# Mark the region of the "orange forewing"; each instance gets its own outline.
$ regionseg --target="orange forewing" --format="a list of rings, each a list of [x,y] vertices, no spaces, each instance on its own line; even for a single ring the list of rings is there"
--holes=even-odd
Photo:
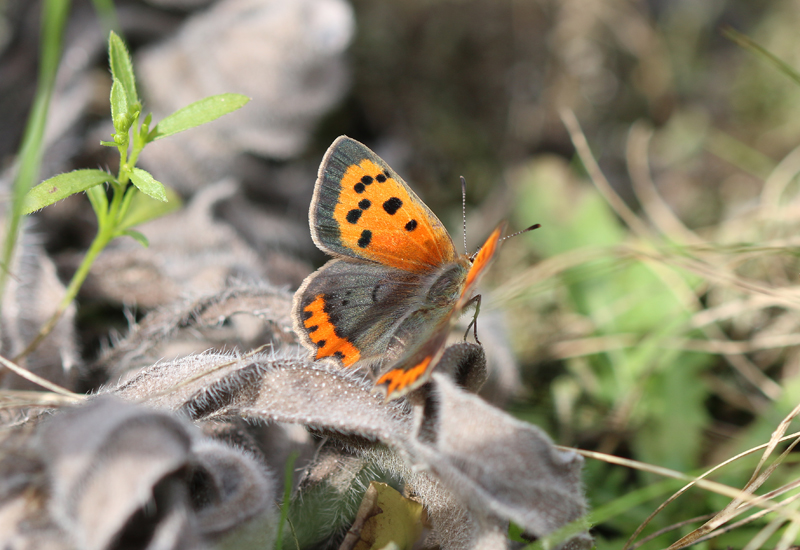
[[[455,253],[452,241],[442,224],[417,202],[417,198],[410,195],[407,187],[388,175],[382,168],[369,159],[363,159],[360,163],[351,165],[342,177],[339,201],[334,210],[333,218],[339,225],[341,244],[357,252],[359,256],[384,265],[414,272],[424,271],[453,260]],[[365,177],[374,180],[362,193],[357,193],[354,189]],[[369,231],[369,239],[365,241],[365,231]]]

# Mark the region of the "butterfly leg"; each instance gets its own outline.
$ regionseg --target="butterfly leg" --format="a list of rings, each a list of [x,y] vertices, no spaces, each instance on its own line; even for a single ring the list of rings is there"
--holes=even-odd
[[[481,295],[479,294],[471,298],[464,306],[464,310],[468,307],[473,304],[475,304],[475,312],[472,320],[468,326],[464,335],[464,339],[466,342],[467,335],[472,327],[475,340],[477,344],[482,345],[478,338],[477,333],[477,320],[480,309],[481,299]]]

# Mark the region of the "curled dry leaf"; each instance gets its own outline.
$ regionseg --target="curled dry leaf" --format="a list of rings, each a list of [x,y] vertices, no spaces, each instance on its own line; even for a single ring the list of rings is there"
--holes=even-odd
[[[535,427],[516,420],[456,385],[446,374],[436,373],[431,383],[404,401],[386,403],[372,391],[372,382],[359,373],[346,372],[306,361],[295,351],[283,350],[247,357],[213,354],[186,357],[144,369],[112,391],[123,398],[182,412],[195,420],[236,417],[254,420],[297,423],[341,441],[373,462],[377,468],[406,483],[406,487],[428,508],[433,528],[429,540],[446,548],[468,548],[494,533],[504,521],[512,520],[533,536],[543,536],[583,516],[586,510],[580,482],[581,458],[574,453],[556,450],[547,435]],[[468,371],[475,352],[482,355],[479,347],[465,344],[443,359],[458,365],[444,365],[444,371]],[[590,545],[588,537],[578,536],[568,543],[578,549]],[[473,376],[462,372],[460,378],[470,380]]]
[[[89,549],[132,548],[199,549],[217,544],[259,541],[269,545],[276,532],[275,485],[269,472],[251,455],[203,436],[195,426],[173,414],[127,403],[111,396],[101,396],[50,418],[42,418],[4,436],[1,465],[3,485],[0,495],[0,540],[4,547],[27,548]]]

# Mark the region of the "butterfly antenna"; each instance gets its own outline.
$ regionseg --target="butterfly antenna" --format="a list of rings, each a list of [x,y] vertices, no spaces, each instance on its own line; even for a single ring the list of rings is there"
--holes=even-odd
[[[542,225],[537,223],[525,229],[516,232],[501,239],[500,242],[504,241],[511,238],[525,233],[536,229],[542,227],[540,226]]]
[[[466,181],[464,177],[460,175],[462,190],[462,210],[463,230],[463,234],[465,254],[468,254],[467,244],[466,229]]]

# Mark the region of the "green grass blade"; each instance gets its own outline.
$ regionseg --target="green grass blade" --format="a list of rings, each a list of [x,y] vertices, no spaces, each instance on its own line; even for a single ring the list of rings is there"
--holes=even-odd
[[[25,130],[19,156],[20,162],[19,169],[14,183],[12,200],[10,206],[9,223],[4,244],[2,262],[3,268],[0,272],[0,300],[3,294],[8,274],[8,267],[13,256],[23,209],[23,204],[26,195],[38,178],[41,161],[45,125],[61,52],[63,33],[70,4],[69,0],[45,0],[42,10],[41,49],[37,88],[33,104]]]
[[[791,79],[800,85],[800,74],[795,69],[779,58],[745,35],[730,27],[724,27],[722,30],[723,35],[730,39],[738,45],[771,64]]]
[[[191,104],[166,117],[158,123],[151,134],[153,139],[159,139],[212,121],[224,115],[240,108],[249,102],[250,98],[240,94],[228,93],[208,97]]]
[[[287,521],[289,507],[291,496],[293,482],[294,466],[298,455],[298,451],[293,451],[287,459],[285,468],[284,491],[278,530],[275,542],[275,550],[281,550],[283,547],[283,532],[284,526]]]
[[[144,170],[139,168],[134,168],[130,176],[131,182],[141,191],[154,199],[164,202],[167,202],[167,197],[165,187],[159,182],[153,178],[151,174]]]
[[[26,194],[23,206],[23,214],[29,214],[61,200],[73,194],[85,191],[102,183],[113,181],[115,176],[102,170],[92,169],[81,169],[55,176],[46,180],[33,188]]]
[[[139,100],[136,89],[135,80],[131,59],[123,41],[117,34],[112,31],[109,38],[109,63],[114,79],[120,81],[125,90],[129,105],[137,104]]]

